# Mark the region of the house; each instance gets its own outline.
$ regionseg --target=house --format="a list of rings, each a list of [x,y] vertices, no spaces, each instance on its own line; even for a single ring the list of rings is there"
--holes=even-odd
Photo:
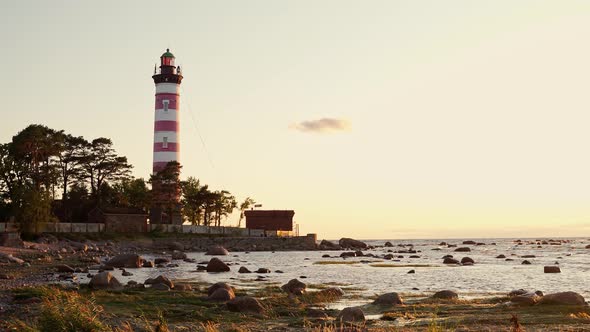
[[[245,210],[246,224],[246,228],[253,229],[261,229],[267,231],[285,231],[289,232],[293,231],[293,217],[295,213],[293,210]]]

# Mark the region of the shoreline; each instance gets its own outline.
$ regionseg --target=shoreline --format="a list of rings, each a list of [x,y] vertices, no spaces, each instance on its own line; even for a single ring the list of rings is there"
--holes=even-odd
[[[76,286],[65,277],[76,273],[56,272],[59,266],[66,265],[82,271],[92,265],[104,264],[106,258],[125,253],[140,253],[144,255],[173,257],[174,253],[180,253],[172,242],[156,241],[151,244],[143,239],[136,242],[124,240],[111,240],[82,243],[69,240],[55,243],[37,243],[25,242],[26,249],[0,247],[0,253],[11,254],[24,260],[24,264],[2,263],[2,273],[15,278],[0,280],[0,316],[7,317],[3,323],[0,318],[0,331],[19,319],[33,325],[32,320],[18,312],[42,312],[48,304],[46,300],[61,292],[76,294],[78,302],[93,297],[104,312],[99,317],[107,325],[120,328],[129,322],[135,329],[125,331],[148,331],[148,325],[158,324],[159,314],[163,316],[170,331],[265,331],[269,330],[286,331],[340,331],[343,323],[348,331],[399,331],[430,330],[434,326],[437,331],[455,330],[468,331],[514,331],[511,313],[517,313],[517,323],[535,330],[590,331],[590,310],[587,305],[541,305],[534,303],[530,305],[515,304],[507,294],[473,298],[460,293],[458,298],[432,299],[432,292],[398,293],[404,304],[373,305],[378,294],[368,295],[354,284],[343,284],[335,280],[330,283],[312,284],[296,275],[285,276],[307,284],[303,293],[298,295],[281,290],[281,284],[271,280],[260,282],[258,275],[253,273],[248,286],[230,283],[237,297],[253,297],[265,308],[264,313],[232,312],[226,302],[209,301],[207,291],[211,283],[171,280],[180,287],[165,291],[157,291],[141,282],[115,290],[90,290],[87,285]],[[339,318],[345,307],[360,307],[366,320],[342,323]],[[337,296],[318,295],[323,291],[338,287],[345,294]],[[158,301],[174,308],[178,307],[179,312],[162,308]],[[173,264],[194,264],[181,260],[169,260]],[[365,255],[372,255],[373,249],[365,249]],[[391,291],[396,292],[396,285],[391,284]],[[145,315],[143,323],[136,318]],[[83,273],[97,274],[92,269]],[[335,262],[347,261],[339,257]],[[194,317],[195,310],[202,313]],[[61,285],[48,286],[54,282]]]

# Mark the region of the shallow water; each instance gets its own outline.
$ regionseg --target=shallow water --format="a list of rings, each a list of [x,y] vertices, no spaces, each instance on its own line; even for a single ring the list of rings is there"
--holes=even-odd
[[[231,263],[231,271],[224,273],[195,272],[197,264],[175,261],[180,266],[175,268],[154,268],[126,269],[135,275],[128,277],[121,276],[119,270],[114,271],[115,276],[124,283],[130,280],[141,282],[150,277],[156,277],[161,274],[173,279],[212,283],[222,280],[238,287],[261,287],[272,282],[282,284],[293,278],[298,278],[309,285],[336,283],[345,289],[352,287],[364,297],[393,291],[408,294],[426,294],[445,289],[456,290],[462,298],[487,297],[506,293],[515,289],[541,290],[545,293],[564,291],[576,291],[590,301],[590,249],[585,249],[590,240],[577,238],[561,245],[542,245],[542,249],[535,245],[517,245],[513,239],[470,239],[487,245],[462,245],[463,240],[388,240],[395,246],[390,248],[381,247],[363,252],[381,256],[389,250],[397,251],[410,248],[396,246],[400,244],[412,244],[420,258],[408,258],[413,254],[399,253],[405,257],[398,262],[368,257],[347,258],[346,261],[359,262],[355,264],[318,265],[313,262],[324,261],[342,262],[342,258],[321,258],[325,254],[337,257],[342,251],[244,252],[233,252],[228,256],[218,257],[227,263]],[[457,259],[467,256],[475,260],[475,266],[450,266],[442,264],[442,256],[448,254]],[[241,274],[236,271],[243,265],[252,271],[262,267],[274,271],[268,274]],[[470,252],[454,252],[455,248],[437,245],[442,241],[472,248]],[[374,263],[393,264],[423,264],[429,267],[373,267]],[[562,272],[557,274],[544,274],[543,265],[554,265],[557,260]],[[200,253],[187,253],[188,257],[200,262],[208,261],[211,257]],[[382,246],[387,240],[364,241],[371,245]],[[253,281],[260,275],[267,277],[268,282]],[[501,253],[515,261],[494,258]],[[89,281],[84,275],[79,275],[81,284]],[[524,259],[530,260],[531,265],[521,265]],[[520,258],[524,255],[535,255],[535,258]],[[416,270],[415,274],[406,273],[412,269]],[[359,263],[367,259],[372,263]],[[145,256],[151,259],[160,256]],[[281,269],[284,273],[274,273]]]

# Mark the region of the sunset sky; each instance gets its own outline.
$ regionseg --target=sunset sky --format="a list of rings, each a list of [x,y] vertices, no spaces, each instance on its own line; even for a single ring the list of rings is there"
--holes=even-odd
[[[152,160],[154,85],[151,75],[160,55],[169,47],[184,71],[181,95],[181,160],[184,176],[195,176],[214,189],[228,189],[241,200],[250,195],[269,209],[293,209],[302,233],[318,233],[319,238],[353,237],[362,239],[590,236],[590,1],[499,0],[495,1],[414,1],[278,0],[254,1],[21,1],[0,1],[2,119],[0,123],[0,142],[5,142],[30,123],[38,123],[91,139],[101,136],[112,138],[119,153],[128,157],[136,177],[149,177]],[[226,225],[238,223],[236,215]]]

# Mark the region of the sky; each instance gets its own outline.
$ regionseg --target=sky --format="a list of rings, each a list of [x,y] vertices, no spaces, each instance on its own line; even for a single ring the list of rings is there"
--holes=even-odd
[[[183,177],[194,176],[214,189],[229,189],[240,201],[250,195],[266,209],[293,209],[301,234],[317,233],[319,238],[391,239],[590,236],[590,93],[590,1],[371,0],[367,1],[332,0],[106,1],[0,1],[0,29],[3,109],[0,124],[0,142],[5,142],[31,122],[88,138],[111,137],[119,154],[128,156],[135,177],[149,177],[152,161],[154,85],[151,75],[160,55],[169,47],[183,70],[180,136]],[[226,225],[237,224],[237,215],[227,220]]]

